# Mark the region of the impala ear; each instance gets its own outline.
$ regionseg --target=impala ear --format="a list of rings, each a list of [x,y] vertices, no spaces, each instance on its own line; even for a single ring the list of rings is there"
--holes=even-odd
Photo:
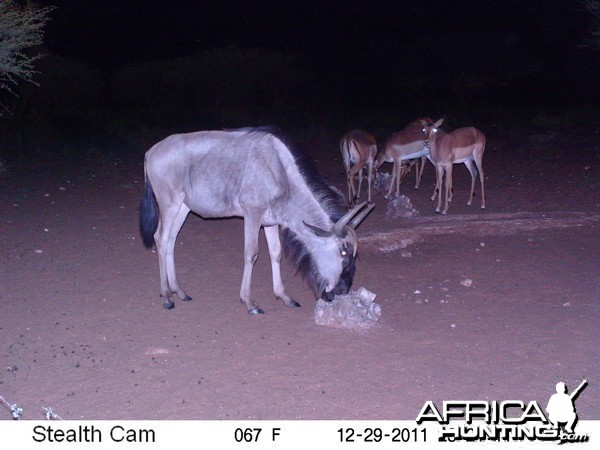
[[[318,227],[307,223],[303,221],[304,226],[307,228],[311,231],[316,235],[320,237],[327,237],[331,236],[334,232],[324,230],[324,229]]]
[[[418,119],[422,126],[425,127],[428,125],[428,122],[421,118]]]
[[[434,123],[434,126],[437,128],[441,126],[445,119],[444,118],[440,118],[437,122]]]

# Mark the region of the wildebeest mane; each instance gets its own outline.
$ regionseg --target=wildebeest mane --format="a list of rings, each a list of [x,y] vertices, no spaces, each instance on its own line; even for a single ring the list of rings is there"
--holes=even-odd
[[[347,211],[346,206],[346,200],[340,193],[328,186],[318,170],[315,162],[305,150],[295,145],[291,145],[288,139],[278,129],[271,127],[260,127],[243,129],[249,133],[273,135],[283,143],[293,156],[297,167],[302,177],[311,192],[333,222],[337,222]],[[284,253],[298,272],[313,290],[316,296],[323,295],[327,283],[321,276],[316,266],[314,258],[298,235],[288,228],[283,228],[282,232]],[[354,270],[354,260],[351,256],[346,263],[345,271],[353,276]]]
[[[343,195],[329,186],[318,171],[315,161],[304,148],[296,144],[292,144],[289,138],[281,132],[281,130],[273,126],[261,126],[259,127],[249,127],[237,129],[236,131],[242,131],[259,136],[267,136],[272,135],[281,141],[291,153],[294,159],[299,171],[310,190],[334,223],[338,220],[347,212],[346,204],[346,200]]]
[[[332,221],[335,222],[341,218],[347,211],[345,198],[340,193],[329,186],[318,171],[315,161],[305,151],[288,147],[294,156],[296,164],[303,177],[312,193],[319,202]]]

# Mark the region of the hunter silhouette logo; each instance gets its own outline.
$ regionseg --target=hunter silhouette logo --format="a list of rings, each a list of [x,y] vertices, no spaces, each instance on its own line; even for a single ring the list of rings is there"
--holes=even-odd
[[[574,404],[574,400],[587,384],[587,380],[583,380],[577,388],[570,394],[567,393],[567,386],[562,382],[556,383],[556,393],[552,395],[546,408],[549,419],[556,429],[560,429],[560,425],[564,424],[564,431],[569,434],[574,434],[574,427],[577,420],[576,410]]]

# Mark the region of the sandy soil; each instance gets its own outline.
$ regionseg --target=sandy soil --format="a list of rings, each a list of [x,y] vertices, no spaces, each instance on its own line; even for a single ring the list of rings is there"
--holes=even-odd
[[[487,209],[466,205],[470,177],[463,165],[454,170],[455,197],[447,216],[437,216],[429,199],[436,178],[431,166],[427,167],[420,191],[414,191],[412,173],[401,187],[419,213],[414,219],[385,219],[386,202],[380,193],[373,198],[378,206],[358,230],[361,241],[355,288],[363,286],[376,293],[384,314],[375,327],[363,333],[317,326],[312,317],[315,302],[308,288],[287,264],[283,270],[288,292],[304,307],[287,309],[272,296],[269,262],[263,237],[253,280],[253,293],[265,316],[249,316],[238,298],[242,269],[242,221],[237,219],[205,221],[190,215],[178,239],[176,258],[179,280],[194,299],[166,312],[158,295],[158,266],[156,254],[143,248],[137,230],[138,205],[141,195],[143,150],[127,160],[99,154],[72,162],[33,162],[0,175],[0,396],[24,408],[24,419],[42,419],[47,405],[64,419],[414,419],[426,400],[536,400],[545,406],[558,380],[573,388],[586,377],[590,384],[575,401],[580,419],[600,419],[600,345],[600,159],[597,127],[595,134],[520,130],[507,134],[490,129],[485,157]],[[346,187],[336,142],[332,139],[314,150],[320,168],[331,184]],[[0,405],[0,419],[11,419],[10,411]],[[460,283],[472,279],[470,288]]]

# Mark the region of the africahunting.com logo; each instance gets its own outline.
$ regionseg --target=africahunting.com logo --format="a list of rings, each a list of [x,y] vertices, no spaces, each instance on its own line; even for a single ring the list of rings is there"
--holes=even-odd
[[[556,392],[549,399],[545,413],[536,401],[525,402],[516,400],[496,401],[444,401],[441,410],[431,401],[427,401],[423,406],[416,420],[417,424],[436,422],[443,426],[438,439],[443,442],[466,441],[532,441],[587,442],[590,437],[586,434],[577,434],[574,429],[578,419],[574,401],[587,384],[587,380],[583,380],[576,389],[568,393],[566,384],[561,382],[556,384]]]

